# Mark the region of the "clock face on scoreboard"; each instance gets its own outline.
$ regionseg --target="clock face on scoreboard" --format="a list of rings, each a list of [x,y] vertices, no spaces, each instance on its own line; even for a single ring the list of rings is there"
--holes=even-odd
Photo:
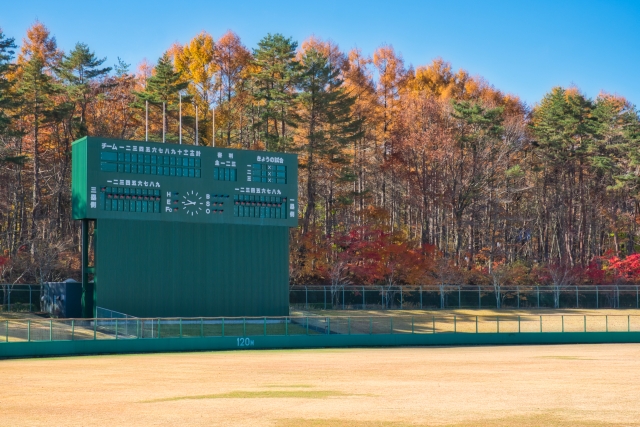
[[[185,213],[192,216],[197,215],[204,212],[203,210],[204,206],[203,197],[197,192],[193,190],[187,193],[183,197],[182,205]]]
[[[147,142],[87,137],[72,143],[73,174],[72,185],[74,219],[96,219],[101,218],[213,223],[248,224],[296,227],[298,219],[297,176],[297,156],[293,154]]]

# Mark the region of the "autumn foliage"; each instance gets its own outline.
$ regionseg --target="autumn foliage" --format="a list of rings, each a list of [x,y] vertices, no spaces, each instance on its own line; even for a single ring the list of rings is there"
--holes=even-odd
[[[130,139],[145,139],[145,105],[149,105],[149,140],[166,142],[177,142],[182,111],[182,143],[299,153],[300,227],[291,233],[290,283],[397,287],[458,282],[488,286],[637,283],[640,263],[636,253],[640,202],[640,122],[637,109],[623,97],[602,93],[592,100],[576,88],[553,88],[534,106],[525,105],[516,95],[504,93],[482,78],[440,59],[410,67],[394,47],[386,44],[369,53],[356,49],[344,50],[333,41],[312,37],[300,43],[281,34],[268,34],[255,46],[247,48],[232,30],[216,39],[204,30],[187,41],[169,46],[160,58],[142,61],[134,67],[119,60],[102,58],[82,43],[62,49],[46,25],[36,22],[20,43],[0,32],[0,247],[11,260],[25,253],[24,271],[11,270],[1,280],[38,280],[38,274],[50,281],[75,272],[79,250],[78,225],[70,220],[70,143],[85,135]],[[33,267],[44,259],[49,265],[45,270]]]

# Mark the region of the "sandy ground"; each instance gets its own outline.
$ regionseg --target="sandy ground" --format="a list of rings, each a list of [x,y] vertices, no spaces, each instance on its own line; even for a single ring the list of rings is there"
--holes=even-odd
[[[282,427],[305,426],[354,427],[450,426],[640,426],[640,344],[442,348],[411,348],[222,352],[11,360],[0,361],[0,426],[6,426],[267,426]]]

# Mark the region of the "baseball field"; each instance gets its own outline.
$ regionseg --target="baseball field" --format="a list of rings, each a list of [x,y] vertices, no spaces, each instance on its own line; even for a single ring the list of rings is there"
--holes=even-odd
[[[272,351],[246,351],[10,360],[0,360],[0,379],[3,391],[0,395],[0,426],[58,425],[63,426],[262,426],[285,427],[301,426],[354,427],[448,426],[640,426],[640,344],[621,345],[587,345],[313,350]]]

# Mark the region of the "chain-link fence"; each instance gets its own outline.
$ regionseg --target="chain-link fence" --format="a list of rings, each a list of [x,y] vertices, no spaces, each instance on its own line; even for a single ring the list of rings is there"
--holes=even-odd
[[[574,286],[559,288],[542,286],[534,287],[502,287],[498,292],[492,288],[448,285],[441,287],[383,287],[375,286],[359,287],[349,286],[337,287],[307,286],[290,288],[290,306],[292,310],[325,310],[338,309],[342,310],[413,309],[455,309],[459,308],[474,309],[516,308],[529,309],[563,309],[640,308],[640,286]],[[41,311],[41,285],[14,285],[0,284],[0,311],[25,312]],[[127,318],[132,317],[125,314],[98,307],[98,318]]]
[[[462,286],[448,285],[441,287],[419,287],[415,288],[370,286],[357,287],[349,286],[336,287],[298,286],[290,288],[290,305],[293,310],[329,310],[333,309],[348,310],[409,309],[454,309],[463,308],[470,309],[527,308],[576,309],[625,308],[640,308],[640,286],[578,286],[556,287],[545,286],[527,287],[502,287],[498,290],[492,288],[477,286]]]
[[[591,315],[463,316],[435,316],[367,316],[333,317],[317,316],[249,318],[173,318],[151,319],[125,318],[91,319],[48,319],[10,320],[0,321],[0,343],[47,341],[140,339],[224,337],[288,336],[302,335],[423,334],[456,333],[478,334],[487,333],[520,333],[577,332],[581,333],[600,332],[640,332],[640,315]]]
[[[32,312],[41,311],[41,307],[42,285],[36,284],[0,284],[0,312]]]

